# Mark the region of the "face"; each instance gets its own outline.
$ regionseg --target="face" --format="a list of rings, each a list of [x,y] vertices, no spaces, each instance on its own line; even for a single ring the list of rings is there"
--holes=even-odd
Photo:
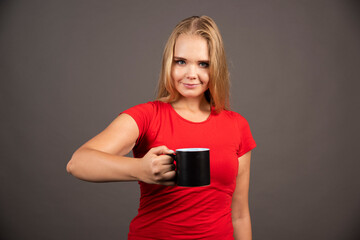
[[[177,39],[174,50],[174,57],[171,72],[171,76],[175,86],[176,90],[180,93],[182,97],[189,98],[204,98],[204,92],[208,89],[209,77],[209,54],[207,41],[201,36],[181,34]]]

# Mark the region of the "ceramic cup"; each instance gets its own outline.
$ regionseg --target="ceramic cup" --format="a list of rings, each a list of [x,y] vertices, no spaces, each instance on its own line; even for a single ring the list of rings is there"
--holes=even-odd
[[[176,149],[176,154],[171,155],[176,163],[176,183],[178,186],[189,187],[205,186],[210,185],[210,149],[206,148],[184,148],[180,149]]]

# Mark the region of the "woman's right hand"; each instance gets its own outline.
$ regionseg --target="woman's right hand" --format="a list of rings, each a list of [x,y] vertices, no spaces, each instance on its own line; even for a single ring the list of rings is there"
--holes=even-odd
[[[141,167],[140,176],[138,176],[139,180],[151,184],[158,184],[170,186],[175,184],[175,167],[173,158],[166,154],[172,154],[175,152],[169,149],[165,146],[153,147],[155,148],[150,149],[144,157],[140,159],[140,165]]]

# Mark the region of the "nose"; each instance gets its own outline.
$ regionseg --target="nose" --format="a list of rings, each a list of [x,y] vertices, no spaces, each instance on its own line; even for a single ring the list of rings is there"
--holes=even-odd
[[[188,65],[187,73],[186,77],[191,80],[194,79],[198,78],[197,77],[197,75],[196,66],[195,66],[191,64]]]

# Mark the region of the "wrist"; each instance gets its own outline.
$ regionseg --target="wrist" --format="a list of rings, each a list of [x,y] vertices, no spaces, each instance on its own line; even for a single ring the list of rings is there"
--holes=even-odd
[[[138,181],[141,181],[141,176],[143,176],[142,171],[142,158],[134,158],[132,159],[133,163],[133,167],[131,169],[130,173],[131,177]]]

